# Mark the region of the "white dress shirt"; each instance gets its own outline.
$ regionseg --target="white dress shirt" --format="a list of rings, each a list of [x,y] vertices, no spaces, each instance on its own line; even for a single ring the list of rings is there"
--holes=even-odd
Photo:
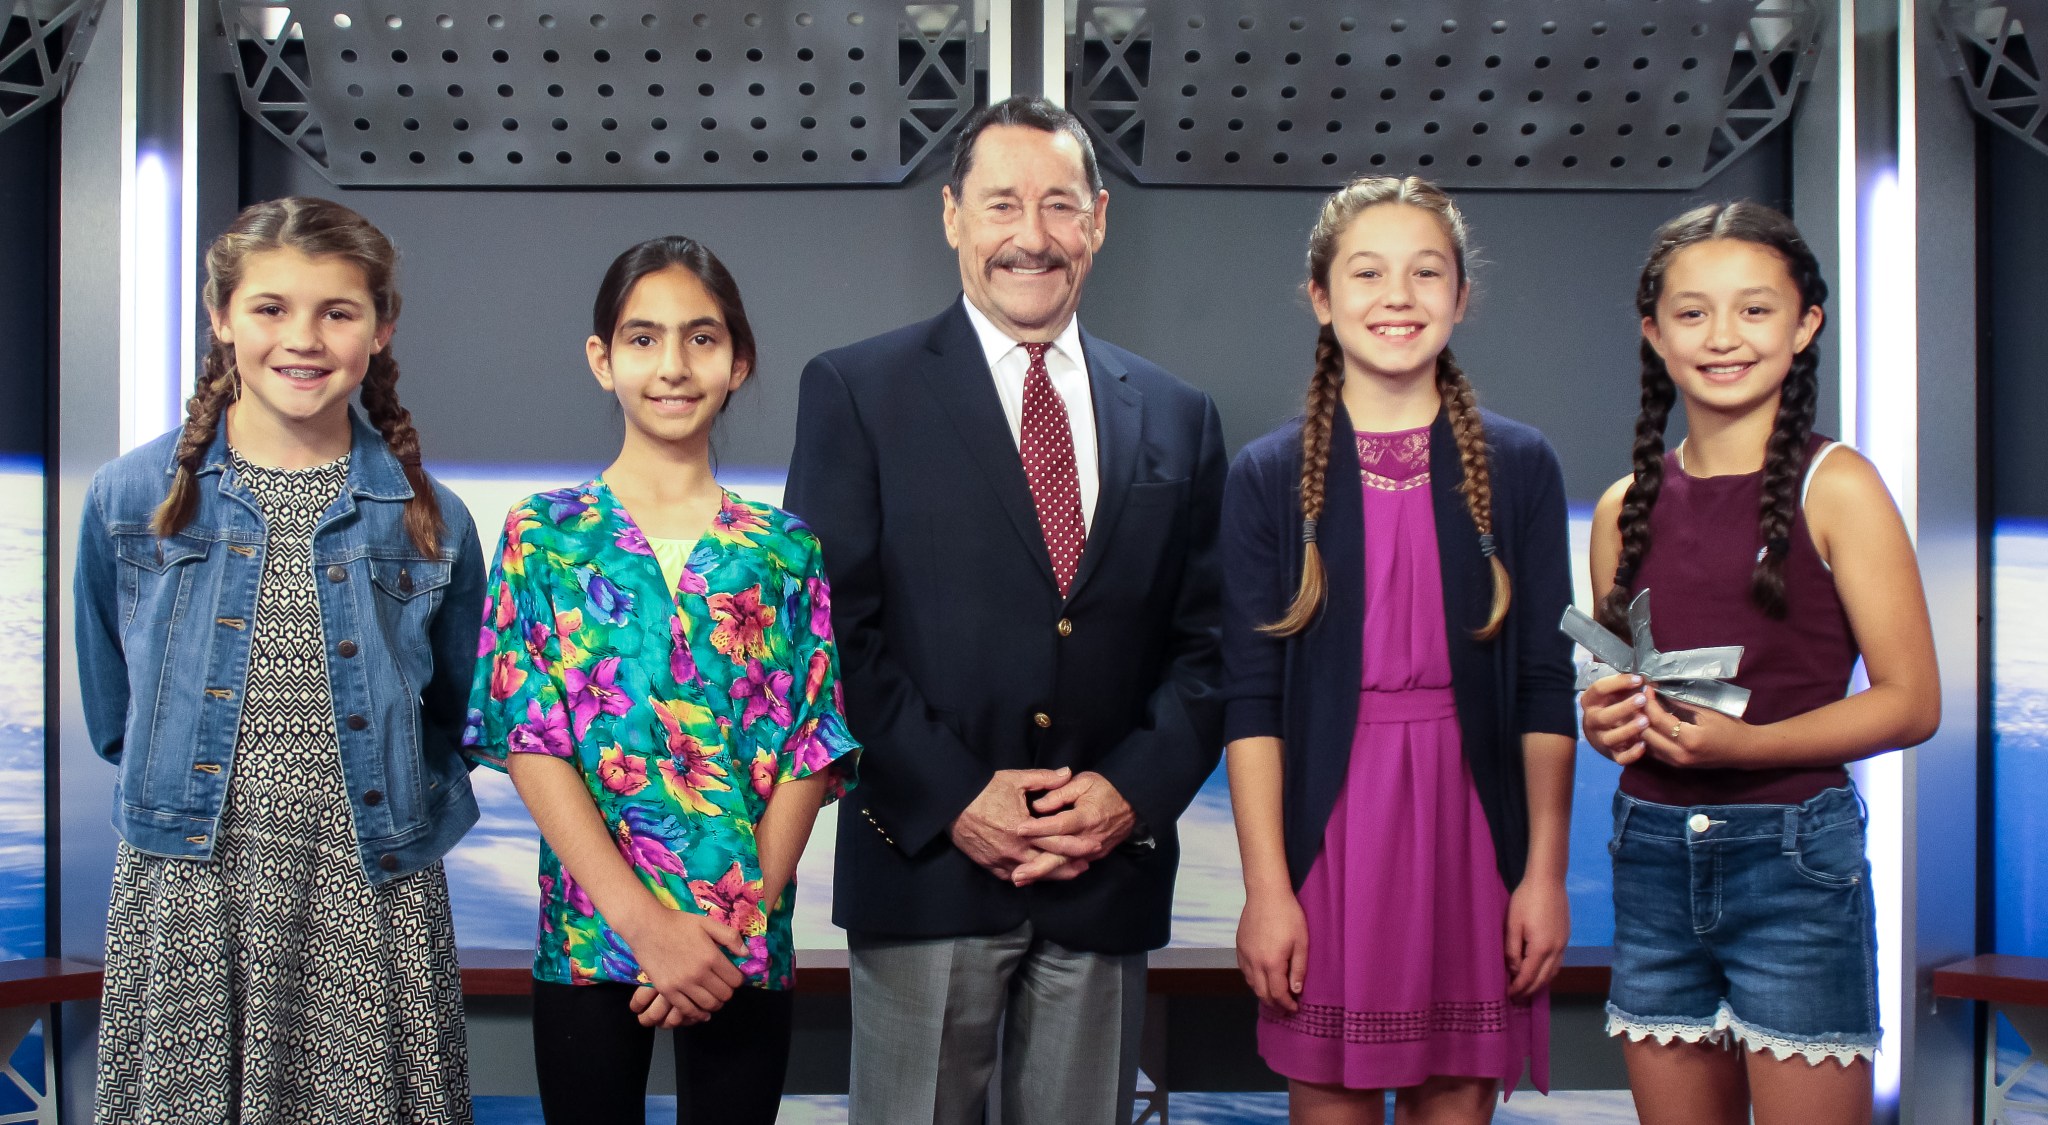
[[[1073,441],[1084,529],[1092,530],[1092,518],[1100,483],[1096,429],[1090,383],[1076,318],[1071,318],[1045,355],[1048,375],[1066,410]],[[1021,425],[1025,379],[1030,360],[1024,347],[1001,330],[970,301],[962,301],[983,349],[1013,441],[1021,448]]]

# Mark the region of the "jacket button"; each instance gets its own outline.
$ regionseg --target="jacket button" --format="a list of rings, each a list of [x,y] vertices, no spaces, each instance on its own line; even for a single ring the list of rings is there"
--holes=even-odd
[[[363,800],[366,805],[374,807],[381,804],[383,800],[383,794],[378,790],[372,789],[365,792],[363,796]]]
[[[395,872],[400,866],[399,859],[393,854],[387,853],[380,856],[377,862],[380,869],[389,872]]]
[[[1062,637],[1066,637],[1071,635],[1074,627],[1070,619],[1062,617],[1058,622],[1056,627],[1058,634]]]
[[[369,724],[366,718],[359,714],[350,714],[345,721],[348,728],[354,731],[360,731],[366,729]]]
[[[343,640],[335,647],[338,654],[345,658],[350,658],[356,655],[359,649],[356,643],[350,640]]]
[[[347,572],[344,566],[338,565],[330,565],[326,571],[326,577],[332,583],[341,583],[347,580]]]
[[[415,586],[408,570],[402,569],[399,576],[398,585],[401,592],[410,594]]]
[[[1049,728],[1052,724],[1051,717],[1043,711],[1034,713],[1032,720],[1036,726],[1042,729]]]

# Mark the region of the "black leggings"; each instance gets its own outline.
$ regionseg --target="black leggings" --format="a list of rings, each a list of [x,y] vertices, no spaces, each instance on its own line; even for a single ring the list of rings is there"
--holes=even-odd
[[[628,1004],[637,986],[608,982],[573,986],[535,980],[533,1025],[536,1067],[543,1114],[548,1125],[638,1125],[645,1120],[646,1083],[653,1052],[654,1030],[640,1025]],[[742,986],[708,1022],[675,1029],[678,1122],[726,1125],[772,1125],[778,1112],[789,1054],[793,1017],[793,993]]]

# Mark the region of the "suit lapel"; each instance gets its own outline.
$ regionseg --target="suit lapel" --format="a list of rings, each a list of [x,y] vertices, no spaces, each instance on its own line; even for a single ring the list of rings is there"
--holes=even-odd
[[[1051,563],[1016,443],[1012,439],[982,346],[961,303],[939,318],[928,340],[923,375],[933,397],[957,432],[973,463],[978,467],[1008,519],[1048,584],[1054,583]]]
[[[1124,506],[1133,477],[1142,436],[1143,396],[1128,381],[1125,368],[1085,331],[1080,334],[1095,417],[1099,485],[1097,499],[1074,582],[1070,586],[1069,599],[1078,594],[1107,551],[1110,534]]]

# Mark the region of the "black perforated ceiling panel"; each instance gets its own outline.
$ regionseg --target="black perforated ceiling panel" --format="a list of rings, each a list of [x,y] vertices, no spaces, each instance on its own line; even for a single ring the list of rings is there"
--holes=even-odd
[[[1813,0],[1398,0],[1370,3],[1300,0],[1271,3],[1107,3],[1081,0],[1073,46],[1073,106],[1095,132],[1103,149],[1142,183],[1322,186],[1362,172],[1417,173],[1457,187],[1696,188],[1791,114],[1795,93],[1811,73],[1821,19]]]
[[[827,0],[751,5],[508,0],[329,0],[311,5],[221,1],[246,111],[340,185],[579,186],[885,183],[901,181],[957,124],[973,105],[971,3],[914,4]]]

